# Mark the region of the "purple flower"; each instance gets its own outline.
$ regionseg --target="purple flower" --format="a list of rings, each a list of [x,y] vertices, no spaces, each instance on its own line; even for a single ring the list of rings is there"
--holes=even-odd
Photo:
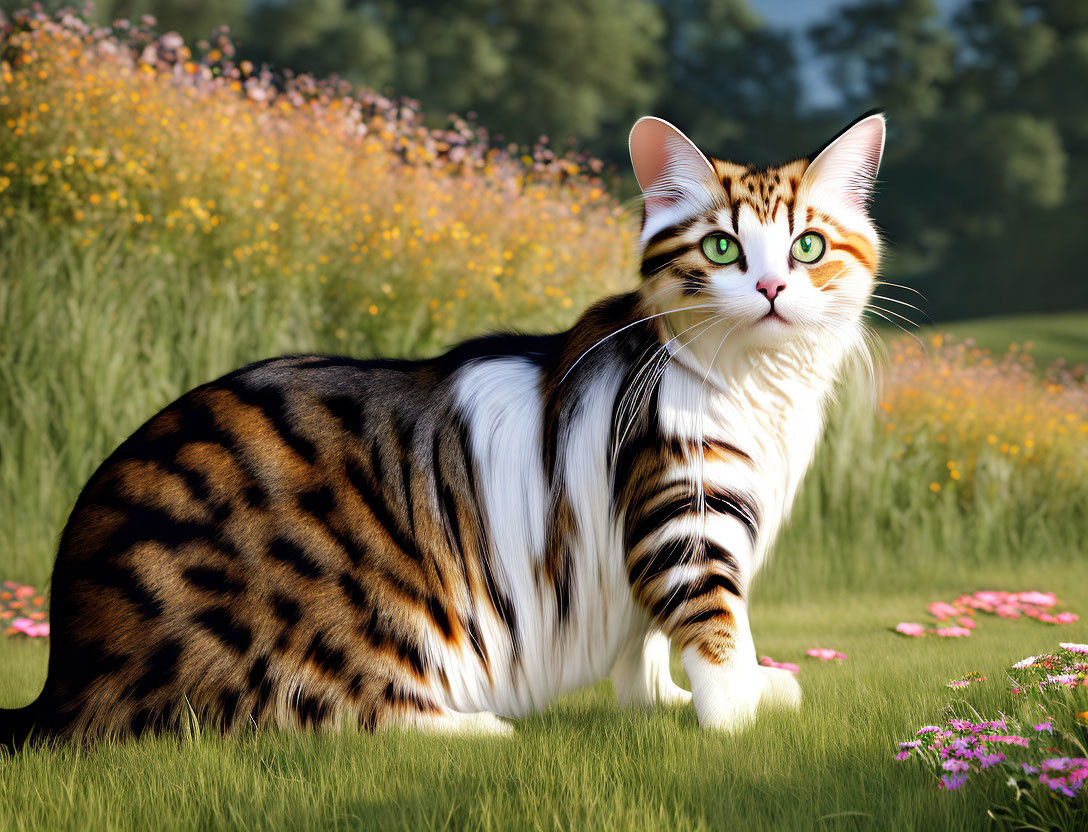
[[[1051,722],[1045,721],[1032,726],[1035,731],[1040,732],[1046,731],[1047,732],[1053,732],[1053,726]]]
[[[970,766],[966,761],[959,759],[950,759],[942,763],[942,768],[947,771],[956,773],[969,771]]]
[[[909,741],[901,742],[898,744],[900,749],[909,749],[918,747],[922,744],[920,740]]]
[[[957,789],[963,786],[967,780],[967,774],[946,774],[941,776],[941,787],[951,790]]]
[[[930,733],[940,732],[942,730],[937,726],[929,725],[921,728],[917,730],[916,735],[919,736]]]
[[[1002,762],[1007,758],[1001,751],[989,754],[981,755],[977,758],[981,768],[985,769]]]
[[[957,731],[962,731],[970,729],[972,724],[970,721],[963,719],[955,718],[950,720],[949,721],[949,725]]]
[[[1037,774],[1039,770],[1038,768],[1027,763],[1020,763],[1021,767],[1026,774],[1031,775]]]
[[[910,758],[911,754],[909,750],[905,750],[898,752],[895,756],[896,760],[902,761]]]

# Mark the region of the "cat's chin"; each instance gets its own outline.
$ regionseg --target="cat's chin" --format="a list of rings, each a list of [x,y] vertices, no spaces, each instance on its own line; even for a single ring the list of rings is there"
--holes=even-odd
[[[774,349],[798,338],[801,333],[800,326],[781,315],[773,313],[757,319],[748,325],[745,330],[743,339],[748,347],[759,349]]]

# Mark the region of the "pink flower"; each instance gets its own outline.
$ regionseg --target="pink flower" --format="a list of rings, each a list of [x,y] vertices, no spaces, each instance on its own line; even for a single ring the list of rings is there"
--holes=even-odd
[[[1088,654],[1088,644],[1074,643],[1060,643],[1059,645],[1062,649],[1079,654]]]
[[[777,662],[767,656],[760,657],[759,663],[763,666],[786,670],[794,674],[799,674],[799,666],[793,663],[783,662]]]
[[[33,596],[35,592],[34,588],[29,586],[20,586],[15,589],[14,594],[16,598],[22,600]]]
[[[935,634],[941,637],[963,637],[970,636],[972,632],[968,629],[963,627],[948,627],[938,629]]]
[[[957,619],[958,623],[963,627],[969,629],[974,629],[977,625],[975,620],[971,616],[964,615]]]
[[[932,615],[941,620],[954,617],[960,612],[955,607],[945,602],[936,602],[927,606],[927,611]]]
[[[1058,623],[1074,623],[1079,620],[1079,616],[1077,614],[1070,612],[1061,612],[1056,617]],[[1080,646],[1088,648],[1085,644]],[[1088,652],[1087,648],[1085,652]]]
[[[902,761],[910,758],[911,754],[909,750],[905,750],[898,752],[895,756],[896,759]]]
[[[1049,607],[1056,605],[1056,598],[1054,593],[1044,593],[1036,591],[1020,592],[1014,596],[1014,600],[1026,604],[1031,604],[1036,606]]]
[[[50,633],[50,626],[48,622],[36,622],[28,618],[16,618],[12,623],[12,628],[17,632],[19,632],[29,637],[47,637]]]
[[[834,660],[842,660],[846,658],[846,654],[827,648],[812,648],[806,651],[807,655],[811,657],[827,661]]]
[[[903,635],[914,637],[920,637],[924,635],[925,629],[923,625],[917,623],[901,622],[895,627],[895,631]]]

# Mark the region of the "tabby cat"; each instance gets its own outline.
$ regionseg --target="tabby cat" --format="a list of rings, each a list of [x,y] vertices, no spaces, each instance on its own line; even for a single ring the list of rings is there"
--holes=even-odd
[[[52,582],[52,649],[44,692],[26,708],[0,712],[0,737],[10,746],[34,737],[86,739],[176,729],[193,713],[210,727],[404,727],[508,734],[511,719],[542,708],[557,695],[610,675],[622,705],[693,703],[701,725],[732,732],[751,722],[762,702],[799,706],[800,690],[792,674],[758,665],[747,615],[748,590],[786,515],[821,434],[825,402],[846,359],[864,348],[862,317],[877,271],[879,240],[866,211],[884,144],[884,118],[869,114],[810,157],[766,169],[708,158],[672,125],[651,117],[638,121],[629,140],[634,169],[644,193],[640,289],[599,302],[560,335],[488,335],[421,362],[295,355],[256,363],[193,390],[154,416],[107,459],[82,491],[64,530]],[[669,671],[670,641],[680,649],[692,693],[674,684]]]

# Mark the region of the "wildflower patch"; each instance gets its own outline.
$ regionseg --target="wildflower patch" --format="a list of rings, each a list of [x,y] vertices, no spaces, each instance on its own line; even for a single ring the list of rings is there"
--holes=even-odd
[[[0,620],[5,627],[4,632],[8,635],[20,635],[33,638],[48,636],[50,631],[45,597],[33,587],[6,580],[0,586]]]
[[[1054,593],[1031,591],[1014,593],[999,591],[980,591],[969,595],[963,595],[951,602],[936,602],[928,606],[927,611],[933,620],[928,624],[912,622],[900,622],[893,630],[900,635],[916,638],[931,636],[946,638],[960,638],[970,636],[977,625],[976,615],[980,613],[991,614],[1008,620],[1022,618],[1029,618],[1046,624],[1069,624],[1079,620],[1079,616],[1073,612],[1056,610],[1058,601]]]
[[[1015,821],[1041,823],[1030,828],[1067,828],[1064,823],[1071,808],[1061,801],[1083,801],[1088,772],[1088,644],[1061,643],[1057,652],[1027,657],[1009,667],[1009,701],[1001,713],[984,717],[963,701],[950,705],[948,717],[940,724],[922,725],[911,738],[900,742],[893,755],[899,761],[913,760],[931,770],[939,790],[958,790],[973,781],[994,778],[1009,785],[1011,802],[1007,806],[995,807],[991,813]],[[959,689],[987,681],[983,675],[973,672],[948,685]]]

